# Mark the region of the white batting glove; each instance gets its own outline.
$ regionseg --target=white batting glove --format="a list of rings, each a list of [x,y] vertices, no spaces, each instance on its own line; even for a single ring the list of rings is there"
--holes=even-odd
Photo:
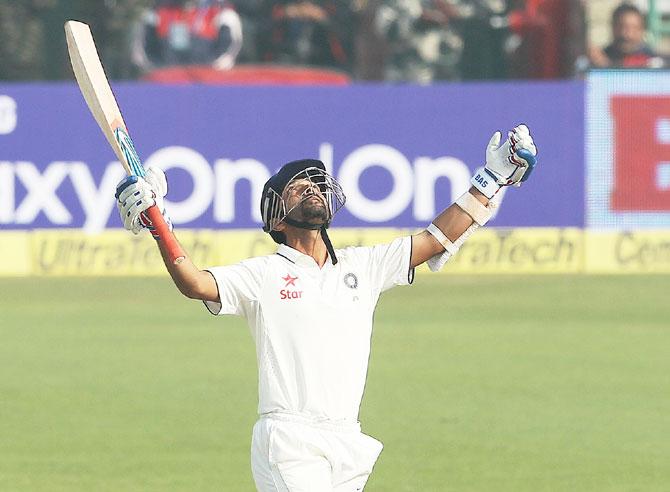
[[[119,212],[125,228],[135,234],[146,228],[153,234],[153,226],[145,211],[154,205],[158,207],[171,231],[172,223],[165,209],[163,197],[167,194],[167,181],[164,173],[160,168],[152,167],[146,171],[145,177],[131,176],[124,178],[117,186],[115,195]]]
[[[486,165],[476,170],[475,174],[472,179],[472,185],[490,199],[504,186],[519,186],[528,179],[537,162],[537,150],[529,131],[525,125],[519,125],[512,131],[508,133],[508,138],[500,145],[502,134],[498,132],[494,133],[487,147],[486,156]]]

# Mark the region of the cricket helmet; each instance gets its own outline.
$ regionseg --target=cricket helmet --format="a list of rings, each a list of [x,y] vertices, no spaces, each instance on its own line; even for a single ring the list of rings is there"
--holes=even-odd
[[[285,243],[286,239],[283,232],[275,230],[276,225],[283,221],[292,226],[304,229],[315,230],[320,229],[333,263],[337,262],[326,232],[336,212],[344,205],[346,198],[341,187],[333,177],[326,172],[325,165],[320,160],[312,159],[303,159],[287,163],[274,175],[266,182],[262,192],[260,208],[264,231],[269,233],[275,242],[279,244]],[[289,213],[313,195],[310,187],[301,195],[300,200],[289,209],[283,197],[284,191],[289,183],[298,179],[303,179],[307,180],[318,188],[325,200],[328,213],[328,217],[324,223],[316,224],[299,221],[289,217]]]

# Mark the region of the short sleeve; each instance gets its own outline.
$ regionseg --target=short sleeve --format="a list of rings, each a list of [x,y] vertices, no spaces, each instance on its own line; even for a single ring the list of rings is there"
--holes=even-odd
[[[369,275],[374,285],[382,292],[391,288],[397,285],[408,285],[412,283],[414,279],[414,269],[410,267],[412,251],[412,238],[409,236],[395,239],[392,243],[378,245],[370,247],[355,248],[357,255],[360,255],[367,264]]]
[[[262,258],[253,258],[234,265],[214,267],[206,269],[213,277],[217,285],[219,296],[219,302],[204,301],[205,307],[214,315],[237,315],[246,317],[252,304],[258,299],[265,263]]]

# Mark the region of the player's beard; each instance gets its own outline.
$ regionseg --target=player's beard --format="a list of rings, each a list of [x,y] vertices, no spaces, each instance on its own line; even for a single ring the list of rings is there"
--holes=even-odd
[[[328,211],[325,204],[321,198],[315,195],[308,198],[301,202],[297,208],[300,213],[302,220],[311,224],[323,224],[327,222],[329,218]]]

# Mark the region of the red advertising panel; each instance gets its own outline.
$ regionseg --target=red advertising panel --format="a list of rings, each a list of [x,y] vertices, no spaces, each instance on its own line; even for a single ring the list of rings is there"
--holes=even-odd
[[[616,211],[670,211],[670,185],[664,177],[664,173],[670,166],[670,96],[613,96],[610,101],[614,127],[614,187],[612,195],[612,208]]]

